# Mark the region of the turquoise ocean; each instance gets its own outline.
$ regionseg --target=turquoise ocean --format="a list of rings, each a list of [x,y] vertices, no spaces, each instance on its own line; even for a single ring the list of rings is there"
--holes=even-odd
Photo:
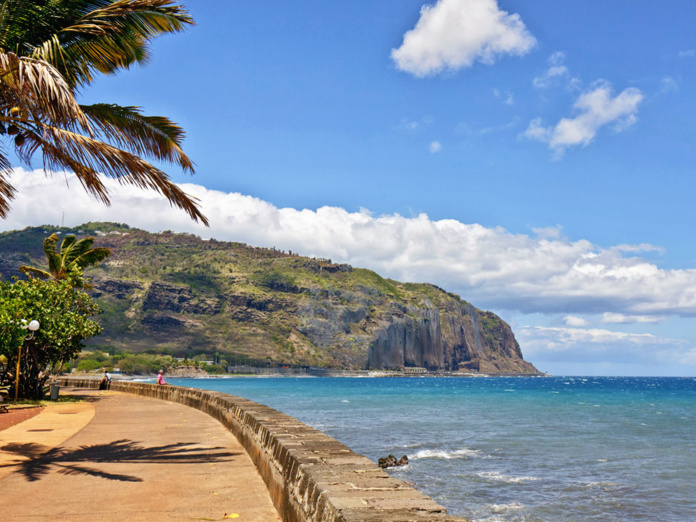
[[[557,377],[469,378],[270,378],[172,379],[172,384],[208,389],[245,397],[289,414],[331,436],[376,462],[379,457],[408,455],[409,466],[389,470],[394,477],[408,481],[447,508],[449,513],[480,521],[640,520],[696,521],[696,378]]]

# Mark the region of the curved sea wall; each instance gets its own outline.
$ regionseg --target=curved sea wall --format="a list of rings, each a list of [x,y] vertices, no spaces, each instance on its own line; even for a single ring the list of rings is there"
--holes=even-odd
[[[110,389],[144,396],[162,399],[190,406],[206,413],[219,421],[233,433],[245,449],[265,482],[275,505],[284,520],[291,522],[309,521],[384,522],[433,520],[455,522],[463,519],[447,516],[444,508],[405,482],[393,478],[366,457],[357,454],[336,440],[290,416],[258,403],[236,396],[193,388],[121,381],[112,381]],[[97,379],[64,377],[59,379],[62,386],[85,388],[97,388],[99,383]]]

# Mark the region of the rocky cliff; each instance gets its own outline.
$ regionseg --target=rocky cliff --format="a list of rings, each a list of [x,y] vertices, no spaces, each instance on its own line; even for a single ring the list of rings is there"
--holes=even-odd
[[[94,342],[104,348],[157,351],[179,355],[217,352],[229,362],[262,365],[314,366],[342,369],[389,369],[422,368],[434,371],[497,373],[538,373],[534,366],[525,361],[510,327],[493,313],[482,311],[453,294],[429,284],[402,283],[382,278],[374,272],[320,259],[310,259],[293,254],[234,243],[204,241],[192,235],[168,233],[152,234],[123,225],[93,223],[72,229],[41,227],[0,234],[0,273],[4,279],[17,274],[16,266],[30,262],[38,267],[45,263],[41,249],[43,237],[55,231],[99,237],[94,245],[112,248],[113,255],[99,267],[89,271],[94,283],[93,295],[104,311],[99,318],[105,330]]]

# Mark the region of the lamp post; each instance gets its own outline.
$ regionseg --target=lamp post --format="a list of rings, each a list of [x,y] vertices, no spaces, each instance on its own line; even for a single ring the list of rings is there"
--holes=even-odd
[[[21,356],[24,340],[29,340],[33,338],[36,331],[39,329],[40,325],[39,321],[35,320],[31,320],[27,325],[27,320],[23,319],[22,320],[23,325],[20,326],[20,328],[31,331],[30,333],[22,338],[22,343],[19,345],[18,356],[16,371],[15,394],[15,403],[18,399],[20,368]]]

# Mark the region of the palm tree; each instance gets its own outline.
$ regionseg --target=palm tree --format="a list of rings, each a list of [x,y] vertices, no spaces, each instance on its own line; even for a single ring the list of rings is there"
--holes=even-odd
[[[0,0],[0,133],[11,136],[19,159],[28,164],[40,149],[45,170],[67,169],[75,173],[85,189],[104,203],[109,204],[109,193],[98,173],[102,173],[121,182],[155,190],[164,195],[171,204],[184,210],[195,220],[208,224],[195,199],[179,189],[166,174],[140,157],[145,156],[176,165],[193,174],[193,162],[182,152],[183,130],[165,117],[144,115],[138,107],[109,104],[79,105],[75,99],[75,92],[91,83],[97,74],[110,74],[136,63],[145,63],[149,56],[149,41],[161,34],[180,31],[194,22],[187,11],[169,0]],[[0,217],[7,217],[10,202],[16,192],[9,180],[12,168],[6,154],[0,144]]]
[[[94,237],[87,237],[77,241],[75,235],[69,235],[62,241],[59,252],[56,247],[59,238],[57,234],[53,233],[43,241],[43,249],[48,261],[48,271],[24,265],[19,267],[20,271],[30,277],[37,277],[43,279],[48,279],[52,278],[57,281],[66,280],[75,288],[91,287],[84,282],[83,273],[84,268],[97,265],[111,254],[111,249],[103,247],[92,248]]]

